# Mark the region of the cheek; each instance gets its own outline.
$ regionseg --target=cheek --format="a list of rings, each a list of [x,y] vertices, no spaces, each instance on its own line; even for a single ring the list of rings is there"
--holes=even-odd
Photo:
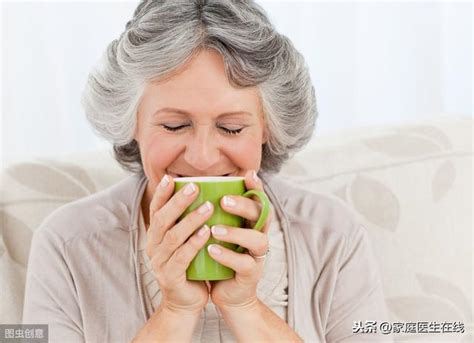
[[[179,160],[189,142],[182,139],[172,139],[168,136],[163,136],[159,134],[155,134],[147,137],[140,145],[142,161],[147,179],[158,182],[164,174],[166,169]],[[259,135],[255,133],[236,138],[222,140],[216,137],[216,147],[221,150],[222,162],[229,161],[241,170],[258,169],[260,168],[262,148],[262,141]]]
[[[261,156],[262,150],[261,141],[255,139],[249,138],[242,138],[226,144],[226,154],[229,159],[237,166],[241,169],[246,169],[244,170],[253,169],[259,169],[261,160]]]
[[[154,135],[143,144],[140,145],[142,161],[146,174],[149,179],[160,179],[164,174],[164,170],[178,158],[179,154],[179,146],[169,139],[164,139],[158,135]]]

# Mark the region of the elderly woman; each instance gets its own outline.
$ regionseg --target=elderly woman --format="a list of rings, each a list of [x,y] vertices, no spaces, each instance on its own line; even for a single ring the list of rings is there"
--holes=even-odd
[[[314,90],[302,56],[286,37],[276,32],[262,9],[251,1],[170,0],[141,2],[120,37],[109,44],[102,66],[91,73],[86,86],[83,102],[87,116],[97,132],[113,144],[116,160],[134,174],[111,188],[62,207],[49,216],[35,233],[29,263],[24,311],[24,323],[48,323],[51,342],[202,341],[206,342],[303,340],[313,342],[382,341],[377,334],[353,333],[354,321],[387,319],[380,278],[365,230],[351,211],[335,198],[298,188],[277,175],[283,163],[307,143],[313,132],[316,115]],[[174,178],[181,176],[229,176],[245,176],[246,189],[263,189],[272,203],[272,213],[262,232],[234,227],[212,231],[204,224],[214,209],[205,206],[176,221],[200,192],[197,186],[191,186],[174,194]],[[249,251],[238,253],[216,245],[209,248],[210,257],[236,271],[233,279],[209,282],[186,280],[186,268],[212,235],[222,241],[236,243]],[[259,202],[235,195],[220,202],[224,210],[243,217],[249,225],[259,216]]]

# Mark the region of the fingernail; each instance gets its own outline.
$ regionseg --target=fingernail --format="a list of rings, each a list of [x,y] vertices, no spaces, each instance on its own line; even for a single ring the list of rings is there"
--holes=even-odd
[[[224,197],[223,201],[225,206],[230,207],[232,207],[236,205],[236,204],[235,200],[228,196],[224,196]]]
[[[254,181],[258,182],[259,180],[258,176],[257,175],[256,171],[252,171],[254,172],[252,173]]]
[[[219,255],[220,255],[222,251],[221,250],[217,245],[213,244],[212,244],[208,246],[208,252],[212,254]]]
[[[211,230],[214,235],[223,235],[227,234],[227,229],[224,227],[217,225],[212,227]]]
[[[198,235],[200,236],[204,236],[207,232],[209,229],[210,228],[206,225],[205,225],[199,230]]]
[[[183,193],[186,195],[189,195],[193,194],[196,188],[194,184],[192,183],[190,183],[186,185]]]
[[[160,187],[165,188],[166,188],[166,187],[169,183],[169,179],[167,175],[165,174],[161,180],[160,183]]]
[[[206,201],[205,203],[201,205],[198,209],[198,213],[201,214],[203,214],[209,211],[210,211],[211,207],[211,205],[209,201]]]

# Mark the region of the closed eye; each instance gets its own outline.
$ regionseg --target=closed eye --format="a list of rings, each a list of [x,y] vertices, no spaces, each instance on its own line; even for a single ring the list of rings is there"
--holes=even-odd
[[[190,125],[188,125],[188,124],[176,126],[174,127],[166,125],[163,124],[162,127],[167,130],[173,132],[178,131]]]
[[[161,126],[168,131],[173,132],[175,132],[183,129],[191,125],[187,124],[176,126],[170,126],[163,124]],[[243,130],[243,128],[233,129],[229,129],[225,127],[219,126],[218,128],[225,132],[227,134],[233,135],[238,134]]]
[[[218,127],[222,130],[228,134],[234,135],[240,133],[243,129],[244,128],[234,129],[230,129],[223,127]]]

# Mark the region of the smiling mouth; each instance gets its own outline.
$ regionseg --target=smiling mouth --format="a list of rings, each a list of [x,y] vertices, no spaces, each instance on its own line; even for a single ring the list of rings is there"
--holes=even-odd
[[[191,175],[177,174],[175,173],[170,172],[169,174],[173,177],[194,177]],[[211,176],[229,176],[232,174],[230,173],[226,173],[228,174],[218,175],[208,175]],[[202,175],[197,175],[200,176],[204,176]],[[206,176],[208,176],[207,174]]]

